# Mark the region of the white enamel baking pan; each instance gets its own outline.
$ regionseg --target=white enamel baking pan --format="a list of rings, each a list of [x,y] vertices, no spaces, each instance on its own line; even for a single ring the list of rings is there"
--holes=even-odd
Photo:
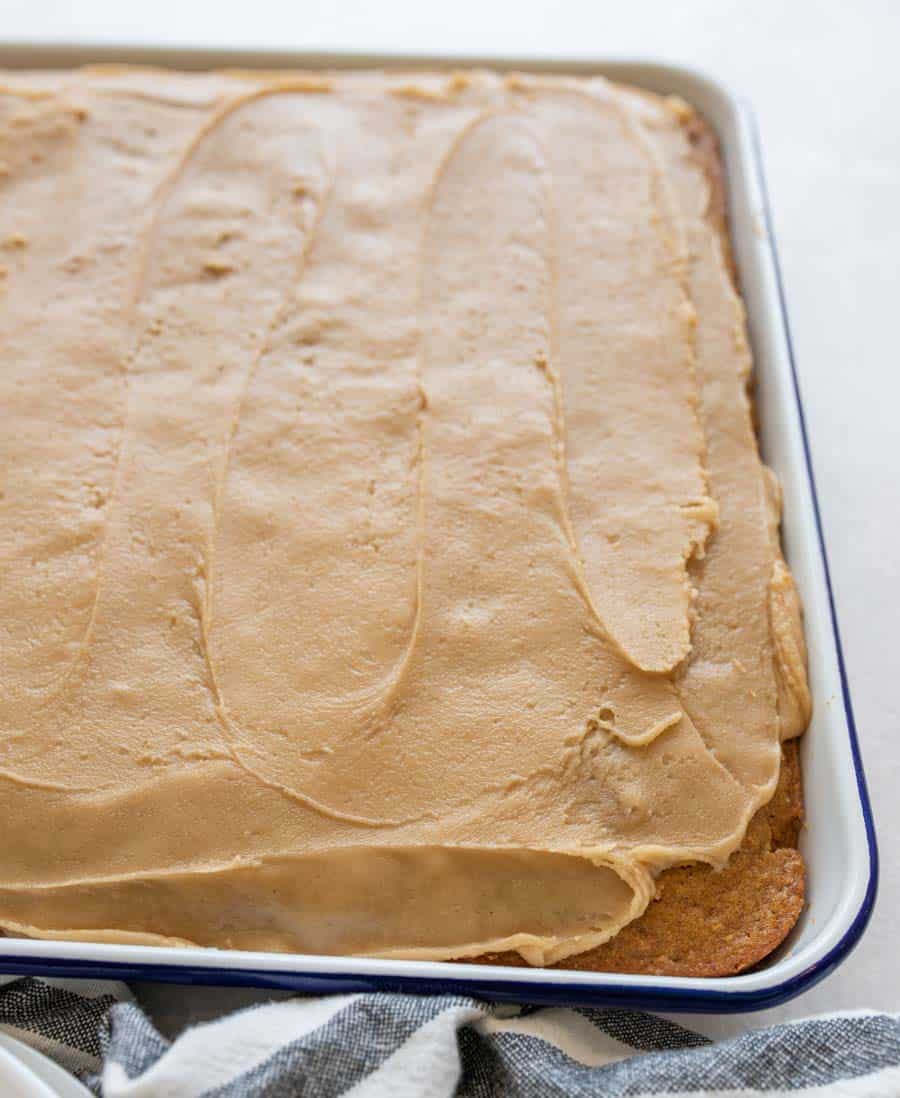
[[[748,108],[724,86],[693,70],[648,62],[539,63],[520,59],[360,56],[86,47],[36,47],[22,44],[0,47],[0,68],[45,68],[117,61],[197,70],[216,67],[322,68],[326,67],[457,68],[473,65],[505,69],[600,73],[658,92],[677,94],[695,106],[716,129],[725,157],[732,235],[754,348],[763,455],[780,477],[785,500],[784,548],[804,602],[815,716],[801,746],[808,822],[800,843],[808,868],[808,905],[788,940],[765,967],[736,977],[706,979],[649,977],[440,963],[50,941],[0,939],[0,970],[8,973],[101,976],[197,983],[269,986],[316,993],[378,989],[467,993],[498,999],[551,1003],[622,1005],[668,1011],[724,1011],[768,1008],[807,989],[843,960],[862,935],[874,903],[877,877],[877,851],[838,631],[800,397],[753,120]]]

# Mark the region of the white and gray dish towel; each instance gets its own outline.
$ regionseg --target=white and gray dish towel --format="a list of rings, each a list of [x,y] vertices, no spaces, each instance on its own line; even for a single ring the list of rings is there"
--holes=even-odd
[[[457,996],[415,996],[383,993],[288,999],[258,1004],[188,1028],[171,1041],[162,1037],[123,984],[91,981],[40,980],[0,978],[0,1030],[37,1048],[74,1073],[95,1093],[110,1098],[293,1098],[297,1096],[372,1098],[498,1098],[505,1095],[520,1098],[716,1095],[731,1098],[774,1094],[827,1095],[831,1098],[900,1097],[900,1015],[864,1012],[817,1017],[758,1030],[719,1043],[651,1014],[619,1009],[518,1008]]]

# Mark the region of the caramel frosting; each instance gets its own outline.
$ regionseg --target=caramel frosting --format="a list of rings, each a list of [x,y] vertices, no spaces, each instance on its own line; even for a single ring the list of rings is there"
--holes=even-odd
[[[34,936],[432,958],[517,949],[529,963],[549,964],[603,942],[644,911],[662,868],[694,860],[723,865],[777,782],[781,739],[803,729],[810,714],[799,603],[778,545],[778,488],[759,461],[746,389],[751,365],[741,309],[709,210],[709,181],[688,140],[688,108],[593,79],[443,75],[225,73],[195,76],[106,67],[71,73],[8,75],[0,92],[0,391],[7,428],[0,436],[0,821],[0,927]]]

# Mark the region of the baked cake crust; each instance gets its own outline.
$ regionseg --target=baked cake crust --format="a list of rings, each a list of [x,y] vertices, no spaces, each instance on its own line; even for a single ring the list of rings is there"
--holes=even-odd
[[[803,821],[802,781],[796,742],[785,743],[778,786],[772,800],[755,815],[742,845],[721,871],[697,863],[664,871],[657,880],[658,894],[644,914],[603,945],[567,959],[556,967],[579,970],[669,976],[721,977],[737,974],[762,962],[789,934],[804,907],[805,865],[796,844]],[[522,965],[521,958],[513,953],[483,955],[478,963]]]

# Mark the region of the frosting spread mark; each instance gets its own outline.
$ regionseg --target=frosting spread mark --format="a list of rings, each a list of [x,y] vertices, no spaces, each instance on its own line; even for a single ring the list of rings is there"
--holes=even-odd
[[[16,425],[3,463],[10,486],[2,588],[10,602],[3,610],[4,628],[10,633],[24,625],[33,638],[47,624],[39,643],[11,643],[10,657],[42,672],[40,685],[22,667],[11,669],[3,699],[8,719],[15,728],[28,701],[43,711],[55,709],[72,679],[83,669],[95,621],[111,505],[117,479],[126,399],[123,362],[128,353],[133,314],[130,289],[142,243],[140,231],[134,245],[125,235],[139,226],[145,204],[151,203],[155,184],[185,132],[166,117],[165,127],[146,134],[146,148],[132,153],[136,162],[146,158],[146,171],[136,179],[133,167],[104,136],[112,112],[102,103],[92,114],[80,106],[80,82],[76,78],[36,97],[43,103],[36,115],[13,106],[12,130],[20,153],[10,156],[14,200],[5,217],[14,216],[18,237],[30,241],[3,302],[13,327],[6,344],[4,403]],[[41,328],[54,334],[39,349],[41,374],[50,383],[40,392],[29,383],[34,370],[35,332]],[[29,756],[19,755],[20,762],[40,760],[54,739]],[[22,563],[31,568],[25,583],[11,581]],[[54,218],[41,218],[42,198],[53,202]],[[62,608],[69,601],[77,612],[68,626]],[[40,539],[29,552],[23,552],[23,539],[35,535]],[[77,310],[83,320],[76,331],[66,321]],[[132,110],[118,112],[122,125],[131,123]],[[17,781],[40,780],[18,772]],[[17,602],[27,597],[27,612]]]
[[[416,640],[419,599],[418,559],[421,400],[416,372],[417,332],[410,304],[418,273],[418,222],[414,216],[397,217],[404,194],[395,192],[383,206],[372,184],[388,169],[393,150],[375,136],[365,143],[361,131],[364,121],[344,112],[333,120],[340,144],[333,199],[323,211],[306,255],[302,277],[276,326],[245,393],[223,485],[215,553],[218,568],[209,611],[216,626],[210,648],[218,680],[229,684],[221,694],[237,757],[287,791],[336,814],[306,788],[283,781],[292,769],[312,780],[350,731],[367,738],[389,705]],[[260,594],[228,582],[248,553],[263,553],[271,633],[264,647],[244,635]],[[339,812],[355,822],[395,825],[395,819]],[[366,298],[381,303],[372,323],[358,311]],[[383,284],[384,262],[392,264],[396,287]],[[384,605],[396,592],[396,614],[385,616]],[[324,673],[329,661],[339,670],[336,681]],[[360,326],[347,325],[346,314],[360,314]],[[330,599],[329,619],[322,619],[322,598]],[[372,231],[377,226],[384,235],[374,249]]]
[[[530,112],[550,158],[559,207],[567,213],[559,222],[559,363],[566,403],[570,510],[594,604],[605,629],[635,666],[654,672],[671,670],[689,651],[689,591],[684,562],[701,547],[709,531],[713,508],[700,513],[690,505],[706,498],[702,436],[697,425],[691,325],[682,281],[683,249],[657,163],[617,98],[564,90],[537,97]],[[665,387],[667,408],[656,406],[654,438],[647,437],[645,410],[654,393]],[[634,615],[632,607],[636,590],[648,600],[642,615]],[[609,286],[604,296],[592,293],[592,273]],[[598,147],[615,147],[615,155],[599,159],[592,152]],[[604,392],[615,385],[616,399],[610,403]]]

